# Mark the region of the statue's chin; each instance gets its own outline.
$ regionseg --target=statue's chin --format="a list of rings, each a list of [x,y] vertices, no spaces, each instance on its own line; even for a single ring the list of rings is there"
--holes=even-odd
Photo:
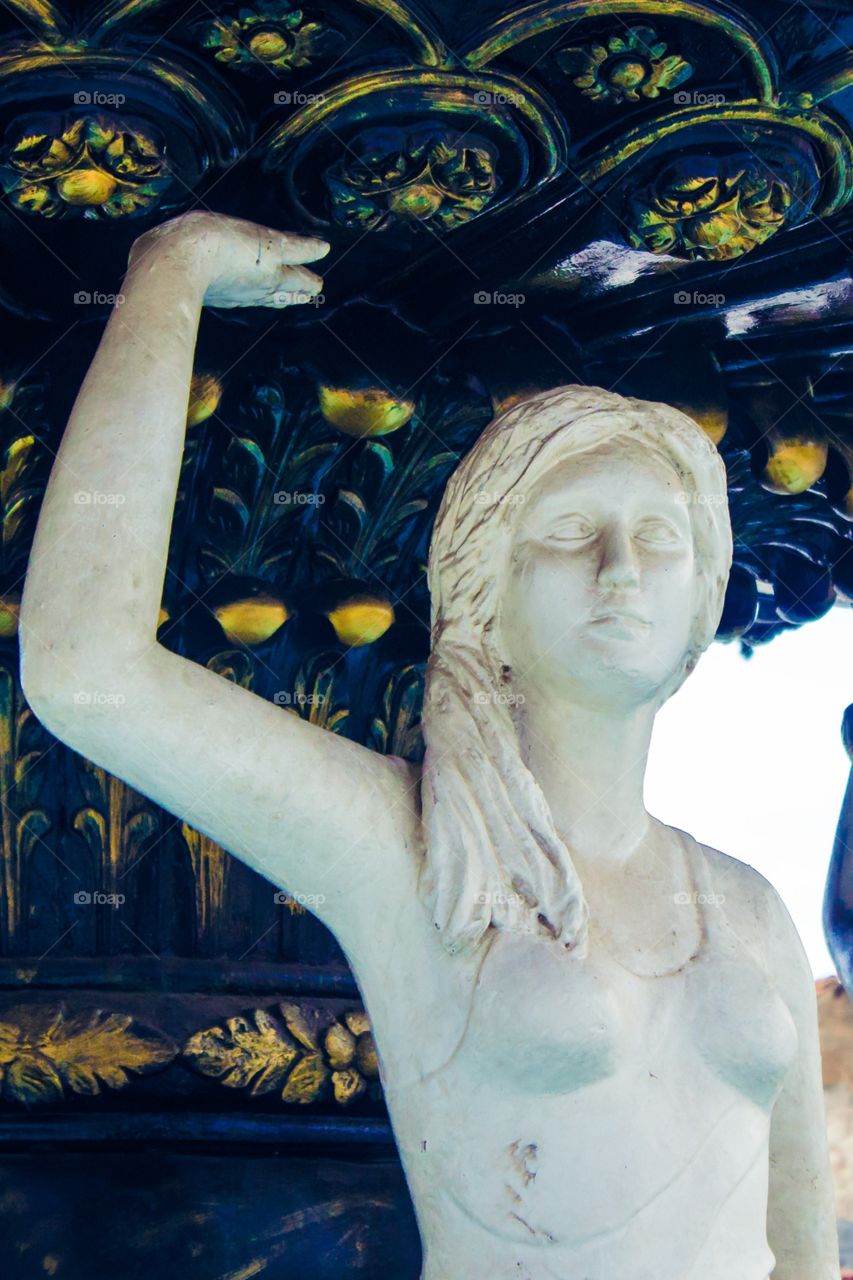
[[[620,654],[612,650],[583,655],[586,659],[569,668],[564,658],[558,670],[553,668],[549,683],[554,697],[568,706],[575,705],[608,712],[627,714],[645,704],[662,704],[680,684],[675,668],[650,663],[647,649],[632,654],[627,647]],[[683,668],[679,663],[678,675]]]

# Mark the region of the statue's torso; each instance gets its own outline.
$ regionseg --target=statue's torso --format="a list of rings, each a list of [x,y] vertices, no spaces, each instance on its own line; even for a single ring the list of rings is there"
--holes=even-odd
[[[766,1280],[774,1264],[766,1236],[770,1112],[797,1047],[795,1024],[765,969],[757,933],[732,926],[736,914],[715,901],[701,847],[690,840],[690,859],[699,883],[702,940],[697,956],[664,977],[639,976],[618,962],[592,920],[588,955],[579,959],[547,938],[493,931],[473,958],[446,957],[419,903],[422,923],[408,922],[409,942],[386,972],[381,994],[369,980],[364,991],[377,1039],[389,1107],[426,1248],[425,1280],[611,1280],[615,1275],[650,1280]]]

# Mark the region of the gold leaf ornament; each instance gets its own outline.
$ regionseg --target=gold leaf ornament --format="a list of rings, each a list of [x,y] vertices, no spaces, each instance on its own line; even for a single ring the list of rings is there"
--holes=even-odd
[[[184,1046],[183,1054],[200,1073],[218,1079],[226,1087],[245,1089],[253,1096],[269,1093],[282,1086],[292,1066],[300,1057],[300,1049],[284,1028],[264,1010],[256,1009],[246,1016],[240,1015],[226,1019],[224,1023],[195,1033]]]
[[[247,1090],[251,1096],[278,1092],[282,1103],[304,1105],[324,1100],[330,1094],[339,1105],[345,1106],[367,1091],[369,1081],[379,1078],[378,1061],[365,1013],[351,1010],[338,1020],[328,1011],[285,1001],[278,1006],[279,1019],[270,1011],[257,1009],[196,1033],[184,1044],[183,1055],[195,1070],[214,1078],[227,1087]]]
[[[97,1096],[104,1086],[120,1090],[128,1084],[132,1074],[143,1074],[165,1067],[176,1056],[177,1048],[162,1032],[139,1024],[128,1014],[93,1008],[69,1014],[64,1006],[33,1006],[14,1007],[0,1014],[0,1079],[4,1098],[27,1104],[61,1101],[67,1091],[80,1095]]]

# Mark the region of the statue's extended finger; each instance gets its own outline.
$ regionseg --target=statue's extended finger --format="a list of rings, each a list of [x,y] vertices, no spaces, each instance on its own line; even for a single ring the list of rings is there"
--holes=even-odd
[[[316,297],[321,292],[323,284],[322,278],[304,267],[292,267],[283,271],[277,284],[273,299],[274,303],[279,306],[296,305],[310,301]]]
[[[286,263],[295,264],[310,262],[323,257],[329,252],[331,247],[329,243],[319,238],[288,234],[282,236],[282,261]]]

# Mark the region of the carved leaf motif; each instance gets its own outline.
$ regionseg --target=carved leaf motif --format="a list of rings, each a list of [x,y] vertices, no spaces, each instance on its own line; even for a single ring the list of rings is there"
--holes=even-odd
[[[339,1070],[350,1065],[355,1056],[356,1040],[348,1028],[336,1022],[326,1033],[324,1045],[327,1056],[332,1067]]]
[[[70,1015],[62,1006],[20,1006],[5,1011],[0,1022],[0,1076],[5,1097],[27,1104],[35,1102],[55,1102],[63,1097],[66,1089],[78,1094],[93,1096],[100,1094],[102,1084],[115,1089],[126,1087],[130,1073],[143,1074],[167,1065],[176,1055],[177,1047],[161,1032],[135,1022],[131,1015],[99,1009],[84,1009]]]
[[[200,1073],[219,1079],[227,1087],[246,1088],[252,1096],[271,1092],[281,1086],[288,1072],[300,1055],[300,1050],[287,1031],[264,1010],[256,1009],[248,1017],[238,1016],[227,1019],[224,1024],[198,1032],[190,1038],[184,1048],[184,1055]]]
[[[305,1105],[330,1095],[343,1107],[368,1091],[368,1081],[379,1079],[375,1049],[366,1016],[360,1009],[346,1012],[339,1021],[329,1010],[284,1001],[278,1007],[284,1026],[268,1011],[257,1009],[196,1033],[184,1045],[183,1053],[190,1065],[202,1074],[218,1079],[225,1087],[245,1089],[253,1096],[279,1090],[283,1103]],[[370,1084],[372,1093],[378,1086]]]
[[[417,664],[409,664],[393,674],[387,683],[382,704],[382,715],[375,715],[371,723],[369,742],[372,747],[385,754],[393,754],[411,760],[419,760],[423,754],[423,742],[420,721],[423,696],[423,668]]]
[[[281,1003],[280,1008],[289,1031],[299,1042],[302,1046],[312,1052],[319,1051],[319,1046],[317,1035],[317,1016],[315,1011],[309,1010],[304,1010],[294,1003]]]
[[[309,1103],[318,1099],[330,1074],[320,1053],[306,1055],[292,1071],[282,1092],[282,1100],[291,1103]]]
[[[241,650],[229,649],[212,656],[207,662],[208,669],[225,678],[247,689],[251,689],[255,676],[255,668],[252,656]]]

